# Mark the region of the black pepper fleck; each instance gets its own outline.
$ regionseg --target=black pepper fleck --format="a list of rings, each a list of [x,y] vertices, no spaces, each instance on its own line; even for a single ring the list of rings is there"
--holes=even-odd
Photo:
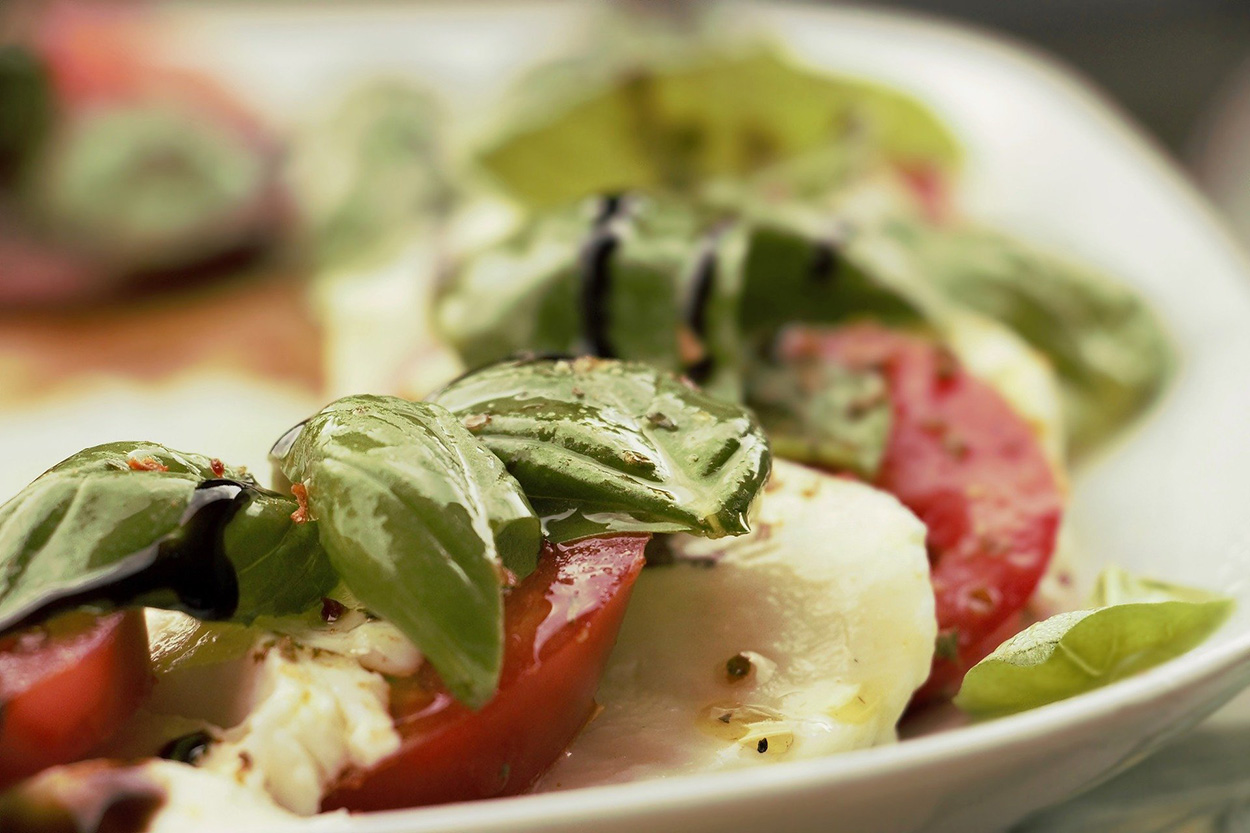
[[[727,661],[726,666],[727,675],[729,682],[734,683],[746,678],[751,672],[752,668],[752,664],[749,658],[742,653],[738,653]]]

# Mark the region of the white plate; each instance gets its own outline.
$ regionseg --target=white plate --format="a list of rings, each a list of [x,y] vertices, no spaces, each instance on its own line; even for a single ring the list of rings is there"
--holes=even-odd
[[[1200,199],[1158,152],[1080,82],[1045,60],[992,38],[944,25],[860,10],[750,6],[749,11],[811,62],[884,80],[922,96],[951,124],[969,150],[964,198],[970,214],[1081,257],[1131,281],[1164,314],[1183,356],[1179,377],[1159,409],[1076,479],[1072,512],[1087,554],[1086,577],[1104,560],[1174,580],[1225,590],[1239,598],[1242,610],[1210,643],[1161,668],[1082,697],[1014,717],[827,759],[726,773],[323,821],[328,829],[367,833],[431,831],[774,831],[792,829],[881,832],[999,830],[1027,813],[1105,778],[1212,711],[1250,681],[1250,431],[1246,430],[1250,399],[1250,267]],[[385,68],[413,73],[449,88],[465,109],[487,102],[524,67],[577,32],[572,18],[586,6],[544,3],[510,5],[319,7],[315,11],[231,9],[199,18],[197,36],[258,101],[278,107],[302,104],[350,71]]]

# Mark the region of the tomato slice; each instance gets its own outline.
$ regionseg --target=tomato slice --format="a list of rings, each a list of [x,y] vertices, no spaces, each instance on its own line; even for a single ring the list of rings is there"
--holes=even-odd
[[[1004,631],[1033,593],[1053,553],[1062,512],[1062,491],[1039,443],[1027,424],[996,391],[963,370],[945,347],[927,339],[864,323],[827,330],[796,329],[785,333],[780,345],[783,358],[824,358],[858,368],[876,367],[885,373],[894,421],[876,485],[892,493],[925,523],[939,627],[937,652],[930,678],[915,696],[915,704],[955,695],[966,671],[1010,634]]]
[[[427,663],[415,676],[392,682],[392,713],[403,742],[399,751],[370,770],[350,774],[323,802],[323,809],[380,810],[516,794],[525,790],[560,756],[594,712],[594,694],[620,628],[632,586],[644,563],[643,552],[649,535],[624,535],[584,539],[563,545],[545,545],[537,569],[510,592],[505,601],[505,655],[498,694],[477,713],[452,699]]]
[[[151,684],[147,630],[142,611],[134,610],[99,617],[86,613],[69,613],[45,625],[0,638],[0,789],[45,768],[78,760],[115,732],[140,704]]]

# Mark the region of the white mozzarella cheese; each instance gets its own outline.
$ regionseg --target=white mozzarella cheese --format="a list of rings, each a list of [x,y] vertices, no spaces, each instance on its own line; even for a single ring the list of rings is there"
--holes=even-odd
[[[623,629],[598,695],[603,710],[538,786],[546,790],[747,766],[768,761],[814,757],[893,741],[896,724],[913,692],[928,676],[937,629],[922,524],[892,496],[858,483],[825,475],[794,464],[778,461],[750,535],[713,541],[675,536],[676,563],[644,570],[635,588]]]
[[[213,743],[198,766],[270,795],[280,805],[299,814],[309,815],[317,812],[323,793],[348,767],[369,767],[398,749],[399,739],[388,710],[389,688],[383,676],[365,669],[353,659],[283,643],[272,647],[265,656],[253,709],[242,723],[226,731],[219,742]]]

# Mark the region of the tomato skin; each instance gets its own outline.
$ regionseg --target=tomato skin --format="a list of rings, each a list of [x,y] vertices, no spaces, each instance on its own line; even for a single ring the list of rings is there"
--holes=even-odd
[[[80,759],[119,728],[145,698],[151,683],[146,623],[141,609],[98,617],[84,613],[67,614],[43,627],[29,629],[0,639],[0,789],[46,768]]]
[[[941,344],[864,322],[826,331],[796,330],[786,333],[780,346],[783,357],[822,358],[859,368],[880,367],[888,384],[894,420],[882,465],[874,484],[892,493],[925,523],[939,627],[938,651],[930,677],[914,698],[916,704],[954,696],[966,671],[1015,630],[1011,624],[1036,588],[1054,552],[1063,503],[1062,489],[1031,429],[995,390],[966,372]]]
[[[505,656],[498,694],[477,713],[452,699],[427,663],[415,676],[392,682],[392,713],[403,742],[399,751],[370,770],[351,774],[323,801],[323,809],[382,810],[509,795],[525,791],[560,756],[594,712],[594,694],[618,633],[633,584],[644,563],[643,551],[649,535],[623,535],[585,539],[562,545],[545,544],[537,569],[508,594],[505,601]]]

